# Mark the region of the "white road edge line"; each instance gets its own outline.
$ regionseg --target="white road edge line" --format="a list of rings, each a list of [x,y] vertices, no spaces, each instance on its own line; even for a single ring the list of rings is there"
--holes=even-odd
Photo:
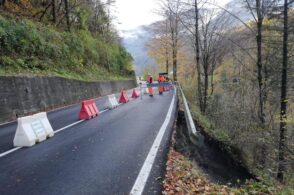
[[[142,194],[146,184],[148,178],[150,173],[157,154],[159,148],[163,137],[170,121],[172,115],[172,111],[174,107],[174,105],[176,94],[176,88],[173,89],[175,89],[172,101],[165,119],[159,131],[147,156],[134,184],[130,193],[130,195],[140,195]]]

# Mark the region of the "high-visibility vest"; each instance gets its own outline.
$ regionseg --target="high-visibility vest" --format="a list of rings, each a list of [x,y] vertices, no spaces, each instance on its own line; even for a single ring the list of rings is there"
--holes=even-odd
[[[161,74],[158,79],[158,82],[164,82],[165,80],[163,76]]]

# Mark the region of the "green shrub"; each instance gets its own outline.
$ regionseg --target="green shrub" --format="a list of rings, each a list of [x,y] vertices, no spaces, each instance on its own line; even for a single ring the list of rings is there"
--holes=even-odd
[[[85,29],[75,32],[60,32],[52,27],[33,22],[27,19],[23,19],[19,21],[6,17],[0,16],[0,62],[1,74],[10,73],[10,74],[27,73],[25,72],[52,75],[56,75],[67,77],[72,77],[81,79],[88,80],[93,80],[119,78],[130,78],[132,75],[132,59],[130,55],[122,46],[115,44],[111,44],[99,36],[95,36]],[[107,74],[108,78],[104,78]]]

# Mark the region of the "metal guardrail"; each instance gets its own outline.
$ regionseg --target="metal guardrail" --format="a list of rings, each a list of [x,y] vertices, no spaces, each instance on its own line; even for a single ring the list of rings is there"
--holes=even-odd
[[[197,132],[198,132],[195,126],[190,110],[185,96],[180,84],[178,82],[178,85],[182,95],[184,106],[184,111],[187,125],[188,129],[192,134],[196,136]]]

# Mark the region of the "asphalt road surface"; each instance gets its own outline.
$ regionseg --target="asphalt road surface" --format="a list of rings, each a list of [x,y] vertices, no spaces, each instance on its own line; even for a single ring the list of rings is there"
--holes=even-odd
[[[145,94],[141,100],[141,98],[136,99],[115,109],[104,112],[98,117],[82,122],[67,129],[57,134],[52,138],[29,148],[23,148],[0,158],[0,195],[17,194],[22,195],[59,194],[129,194],[136,181],[142,167],[143,166],[155,139],[165,120],[169,110],[173,111],[170,118],[149,176],[144,189],[143,194],[161,194],[161,183],[164,172],[166,154],[176,113],[176,104],[174,91],[166,92],[161,96],[157,94],[152,98]],[[79,105],[74,105],[47,113],[49,120],[54,130],[58,129],[71,124],[78,120]],[[9,124],[0,126],[0,154],[13,148],[12,143],[16,127],[16,123]],[[105,96],[96,100],[96,104],[100,110],[104,110]]]

